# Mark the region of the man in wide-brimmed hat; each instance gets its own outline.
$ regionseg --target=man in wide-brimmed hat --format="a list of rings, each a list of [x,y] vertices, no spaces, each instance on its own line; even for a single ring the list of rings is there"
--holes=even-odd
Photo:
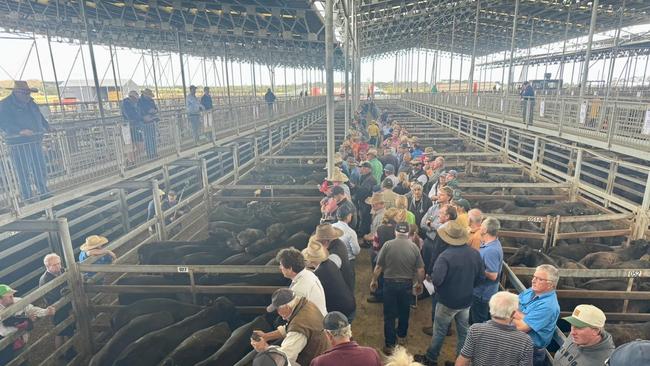
[[[30,176],[32,177],[40,198],[44,198],[49,195],[47,187],[47,178],[46,161],[43,152],[42,142],[44,134],[50,130],[49,124],[30,95],[38,90],[28,86],[27,81],[15,81],[11,94],[0,102],[0,130],[8,147],[19,185],[21,197],[25,200],[31,199],[34,195],[32,188]]]
[[[107,238],[99,235],[92,235],[87,237],[85,242],[80,247],[79,262],[82,262],[91,257],[98,258],[91,263],[93,264],[111,264],[116,259],[116,255],[110,250],[103,248],[109,242]],[[84,278],[89,279],[95,275],[95,273],[87,272],[89,273],[84,273]]]
[[[443,210],[443,214],[449,215],[449,220],[438,228],[437,235],[448,247],[435,260],[430,277],[435,287],[438,299],[433,308],[434,313],[432,342],[425,355],[417,355],[415,360],[426,365],[435,365],[452,320],[456,321],[457,338],[457,355],[464,344],[467,333],[469,317],[469,309],[472,303],[474,287],[483,281],[485,269],[479,253],[466,244],[469,238],[468,229],[455,221],[455,209],[448,205]]]
[[[48,316],[52,316],[56,313],[56,309],[52,305],[44,309],[30,304],[10,315],[3,316],[2,322],[0,322],[0,339],[5,338],[20,330],[30,331],[33,327],[33,323],[36,319]],[[26,332],[0,351],[0,365],[7,365],[14,357],[25,345],[28,340],[28,332]],[[0,311],[1,311],[13,305],[21,299],[14,296],[17,291],[5,284],[0,284]]]
[[[338,258],[337,256],[331,256],[327,249],[314,237],[311,237],[307,246],[302,252],[307,266],[314,269],[314,273],[319,279],[323,287],[328,311],[339,311],[345,314],[349,317],[354,317],[355,308],[356,308],[354,295],[352,291],[346,283],[343,277],[342,272],[339,268],[339,263],[336,262]]]
[[[366,199],[365,203],[372,207],[371,215],[372,213],[372,221],[369,234],[365,235],[364,238],[369,241],[373,240],[374,236],[377,231],[377,229],[381,224],[385,211],[385,200],[383,192],[377,192],[370,197]]]
[[[328,223],[324,223],[317,226],[314,234],[312,238],[322,244],[324,248],[328,251],[329,255],[341,270],[342,275],[348,288],[353,292],[354,286],[354,270],[349,260],[348,250],[345,244],[339,238],[343,236],[344,232],[340,229],[335,227]]]

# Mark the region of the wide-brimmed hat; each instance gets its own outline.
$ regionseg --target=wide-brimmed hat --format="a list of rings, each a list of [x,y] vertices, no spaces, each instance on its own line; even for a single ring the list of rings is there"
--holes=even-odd
[[[367,155],[372,155],[376,157],[378,155],[378,151],[376,149],[372,148],[367,151]]]
[[[368,197],[365,201],[365,203],[371,205],[377,203],[384,203],[385,201],[383,193],[379,192],[376,193],[375,193],[370,197]]]
[[[321,224],[317,226],[313,237],[316,240],[332,240],[337,239],[344,234],[342,230],[334,227],[330,224],[326,223],[325,224]]]
[[[437,234],[448,244],[454,246],[460,246],[466,244],[469,238],[469,235],[466,227],[464,227],[455,220],[451,220],[444,224],[437,229]]]
[[[143,95],[146,95],[150,97],[154,97],[154,94],[152,90],[148,88],[147,88],[141,91],[142,96]]]
[[[327,179],[328,181],[335,182],[345,182],[349,181],[349,178],[344,174],[343,174],[341,170],[337,168],[335,168],[333,173],[331,177]]]
[[[434,152],[434,151],[433,147],[426,147],[424,151],[424,154],[433,154]]]
[[[14,86],[11,88],[7,88],[5,89],[12,90],[20,90],[32,92],[38,92],[38,89],[30,87],[26,81],[19,80],[15,80],[14,82]]]
[[[307,263],[321,263],[327,260],[329,255],[327,251],[319,241],[313,236],[311,236],[306,248],[302,250],[303,257]]]
[[[85,251],[87,251],[93,249],[98,248],[108,243],[108,239],[105,237],[97,235],[92,235],[88,237],[87,237],[85,242],[84,244],[80,246],[80,250]]]
[[[605,326],[606,318],[605,314],[602,310],[595,306],[583,304],[576,306],[571,316],[566,317],[562,318],[577,328],[584,328],[588,327],[597,328],[601,328]]]

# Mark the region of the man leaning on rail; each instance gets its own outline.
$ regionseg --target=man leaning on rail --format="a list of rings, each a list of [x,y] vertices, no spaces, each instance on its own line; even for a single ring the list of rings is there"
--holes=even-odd
[[[50,130],[50,126],[34,101],[30,94],[39,91],[35,88],[29,87],[26,81],[16,81],[14,83],[11,94],[0,102],[0,130],[7,146],[9,155],[16,173],[22,199],[29,200],[35,197],[32,187],[33,182],[40,198],[47,198],[49,194],[47,186],[47,177],[46,162],[42,146],[44,134]]]

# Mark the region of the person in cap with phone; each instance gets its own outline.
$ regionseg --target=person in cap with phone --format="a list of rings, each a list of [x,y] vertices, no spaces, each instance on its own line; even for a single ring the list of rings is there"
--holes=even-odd
[[[561,366],[578,365],[603,365],[613,352],[615,348],[612,337],[609,333],[604,330],[606,317],[602,310],[592,305],[583,304],[576,307],[571,316],[562,318],[571,324],[571,331],[569,336],[562,346],[555,354],[553,364]]]
[[[278,315],[288,323],[279,327],[274,331],[266,333],[258,330],[254,331],[254,337],[260,337],[262,341],[267,343],[279,339],[283,339],[279,348],[286,356],[291,364],[309,365],[312,360],[329,348],[328,341],[323,330],[323,316],[318,307],[304,297],[297,296],[290,288],[280,288],[273,293],[271,303],[266,309],[269,313],[277,311]]]

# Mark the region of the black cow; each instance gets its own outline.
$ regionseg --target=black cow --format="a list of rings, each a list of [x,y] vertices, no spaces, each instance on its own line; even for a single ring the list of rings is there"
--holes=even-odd
[[[134,302],[127,306],[118,309],[113,315],[111,319],[112,330],[117,331],[136,317],[146,314],[164,311],[170,314],[173,318],[175,323],[200,311],[202,307],[195,305],[166,298],[153,298],[151,299],[145,299]]]
[[[192,366],[210,356],[221,348],[231,335],[231,333],[227,323],[223,322],[216,325],[200,330],[196,332],[186,339],[167,356],[160,365],[163,366]]]

